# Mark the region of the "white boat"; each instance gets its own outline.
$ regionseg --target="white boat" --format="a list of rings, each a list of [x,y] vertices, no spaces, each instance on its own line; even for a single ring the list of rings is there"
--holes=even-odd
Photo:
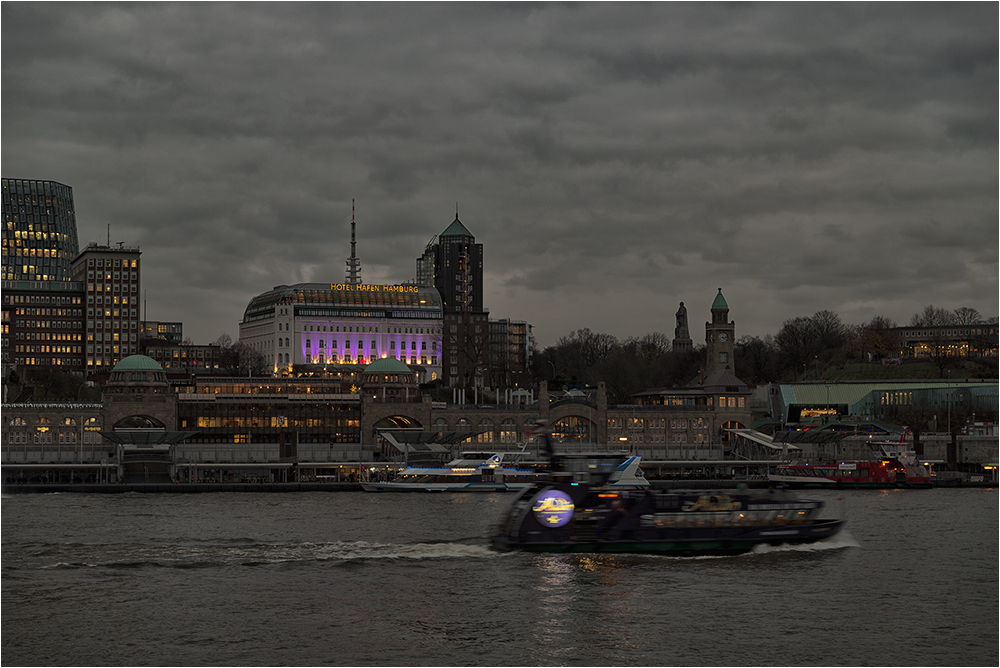
[[[641,460],[641,456],[630,456],[612,472],[607,481],[607,486],[630,489],[650,488],[650,483],[646,480],[639,466]]]
[[[516,468],[516,466],[504,466],[503,460],[506,453],[486,453],[464,452],[461,457],[453,460],[442,467],[408,467],[400,471],[394,480],[386,482],[365,482],[360,484],[365,491],[440,491],[444,492],[467,491],[513,491],[530,485],[541,475],[532,470]]]
[[[549,473],[503,465],[504,455],[513,454],[519,456],[523,453],[481,453],[467,452],[442,467],[408,467],[399,472],[395,480],[384,482],[361,482],[362,489],[371,492],[396,491],[439,491],[443,492],[476,491],[499,492],[520,490],[546,477]],[[639,468],[641,457],[631,456],[615,469],[608,481],[608,485],[629,489],[636,489],[650,486]]]

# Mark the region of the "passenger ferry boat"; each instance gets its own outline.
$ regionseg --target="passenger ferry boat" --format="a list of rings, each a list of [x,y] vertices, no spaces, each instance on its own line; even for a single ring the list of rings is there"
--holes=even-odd
[[[820,488],[824,487],[844,489],[859,488],[929,488],[933,486],[929,472],[916,456],[915,452],[905,443],[872,443],[875,448],[872,458],[867,460],[849,460],[830,462],[795,461],[777,466],[775,473],[769,475],[769,480],[795,488]]]
[[[408,467],[402,470],[394,480],[386,482],[371,482],[361,483],[363,490],[376,492],[391,491],[440,491],[444,492],[473,491],[499,492],[520,490],[545,477],[548,473],[503,465],[504,453],[483,453],[465,452],[461,457],[450,462],[443,467]],[[639,468],[641,457],[629,457],[622,463],[620,455],[612,455],[616,465],[609,475],[609,484],[621,489],[637,489],[650,486]]]
[[[674,556],[729,555],[750,552],[756,545],[809,544],[838,534],[845,521],[820,518],[825,503],[817,500],[802,500],[784,489],[713,492],[701,491],[661,491],[649,489],[618,489],[607,484],[615,465],[603,455],[557,455],[547,446],[552,458],[552,473],[519,491],[497,526],[491,545],[499,551],[519,550],[545,552],[650,553]]]

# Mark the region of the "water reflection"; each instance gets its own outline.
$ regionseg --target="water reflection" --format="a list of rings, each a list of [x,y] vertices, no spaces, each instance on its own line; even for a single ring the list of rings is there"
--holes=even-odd
[[[636,657],[650,650],[650,642],[657,643],[647,624],[634,624],[637,619],[649,619],[656,614],[650,602],[629,576],[630,570],[640,562],[649,561],[641,557],[585,554],[581,555],[539,555],[532,561],[540,576],[533,588],[537,593],[537,615],[542,622],[537,625],[535,639],[542,654],[554,663],[571,660],[584,663],[600,658],[600,662],[635,662]],[[579,643],[569,643],[572,647],[566,647],[567,641],[582,637],[590,639],[584,650]]]

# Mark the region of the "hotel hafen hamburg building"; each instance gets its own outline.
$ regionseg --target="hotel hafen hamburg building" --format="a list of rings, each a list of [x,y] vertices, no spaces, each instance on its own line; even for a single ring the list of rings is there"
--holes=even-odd
[[[251,300],[240,325],[240,341],[271,360],[277,376],[292,371],[292,367],[339,365],[365,365],[381,358],[393,358],[418,368],[418,382],[429,382],[439,378],[441,371],[442,339],[442,302],[437,289],[412,285],[380,285],[340,283],[279,286]]]

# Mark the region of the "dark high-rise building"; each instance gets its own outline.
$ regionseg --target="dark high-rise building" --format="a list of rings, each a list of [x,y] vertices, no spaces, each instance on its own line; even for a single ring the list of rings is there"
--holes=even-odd
[[[490,345],[488,313],[483,304],[483,248],[460,220],[456,212],[456,217],[449,227],[427,246],[423,255],[417,259],[417,285],[433,285],[441,295],[444,314],[442,365],[442,378],[446,385],[453,387],[465,387],[482,386],[488,383],[490,360]]]
[[[435,285],[442,297],[445,313],[484,313],[482,288],[483,272],[483,244],[477,244],[473,235],[463,224],[456,214],[456,218],[446,230],[439,235],[435,253],[435,270],[434,277]]]
[[[78,246],[72,187],[52,181],[4,178],[0,181],[4,214],[2,232],[2,282],[3,288],[2,357],[5,371],[11,366],[24,368],[53,367],[81,371],[83,366],[83,285],[72,278],[72,262],[78,252]]]

